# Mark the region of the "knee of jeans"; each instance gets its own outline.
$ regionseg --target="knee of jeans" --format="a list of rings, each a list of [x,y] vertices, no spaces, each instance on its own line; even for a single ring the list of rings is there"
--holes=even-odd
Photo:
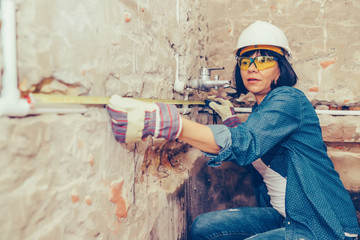
[[[207,218],[202,215],[199,215],[193,222],[191,226],[190,232],[191,234],[191,239],[193,240],[200,239],[204,239],[203,236],[203,234],[207,232],[207,227],[208,221],[206,220]]]

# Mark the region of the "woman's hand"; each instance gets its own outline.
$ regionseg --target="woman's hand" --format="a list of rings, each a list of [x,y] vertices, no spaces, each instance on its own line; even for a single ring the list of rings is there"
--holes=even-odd
[[[175,106],[162,103],[148,103],[129,98],[123,98],[117,95],[113,95],[110,99],[107,108],[111,120],[112,128],[115,138],[122,143],[130,143],[138,141],[145,138],[150,135],[154,136],[156,138],[163,138],[170,140],[177,138],[181,131],[182,123],[180,115]]]
[[[129,98],[125,98],[115,95],[111,97],[110,102],[107,107],[108,112],[111,119],[112,128],[115,138],[122,143],[130,143],[138,141],[150,135],[151,135],[157,138],[163,138],[170,140],[177,138],[205,152],[216,154],[220,151],[220,147],[216,144],[214,136],[210,128],[209,127],[181,117],[175,106],[162,103],[148,103]]]
[[[229,127],[233,128],[237,126],[241,123],[238,117],[236,116],[233,105],[229,100],[214,96],[208,96],[207,99],[212,101],[208,104],[221,118],[224,124],[225,125]]]

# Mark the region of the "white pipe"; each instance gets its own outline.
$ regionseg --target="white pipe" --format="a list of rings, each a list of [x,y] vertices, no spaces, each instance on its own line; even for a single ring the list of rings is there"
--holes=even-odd
[[[177,0],[176,7],[176,13],[177,23],[180,24],[180,2],[181,1]]]
[[[330,115],[347,116],[358,116],[360,115],[360,111],[350,110],[315,110],[318,115]]]
[[[27,114],[30,109],[30,104],[25,100],[20,98],[20,92],[18,89],[17,77],[16,52],[16,27],[15,8],[15,4],[14,0],[2,0],[1,3],[2,28],[1,31],[2,44],[3,56],[3,67],[4,71],[3,76],[1,96],[0,103],[0,115],[19,116],[23,116]]]
[[[17,83],[17,79],[16,42],[16,27],[15,8],[15,4],[13,0],[2,0],[1,3],[2,25],[2,33],[3,53],[3,57],[6,61],[3,61],[4,67],[4,72],[2,86],[2,97],[10,99],[16,100],[20,98],[20,93],[18,89]]]
[[[346,116],[358,116],[360,115],[360,111],[348,110],[315,110],[315,112],[319,115],[329,115]],[[252,109],[250,108],[234,108],[234,111],[238,113],[251,113],[252,111]]]
[[[35,105],[32,109],[30,103],[26,100],[20,98],[20,92],[18,88],[17,72],[16,43],[16,17],[15,0],[1,0],[1,13],[2,19],[1,34],[3,57],[3,66],[4,72],[2,82],[2,86],[0,102],[0,116],[25,116],[29,114],[54,113],[82,113],[88,111],[84,106],[74,105],[73,106],[67,105]]]
[[[189,108],[189,105],[184,105],[180,108],[177,108],[178,112],[181,114],[186,115],[191,113],[191,108]],[[187,102],[190,92],[187,88],[185,91],[185,95],[183,100],[186,100]]]
[[[238,113],[251,113],[252,112],[252,108],[234,108],[234,111]]]
[[[181,82],[179,79],[179,55],[177,54],[175,54],[176,64],[176,73],[174,87],[174,91],[181,93],[183,93],[185,88],[185,83]]]

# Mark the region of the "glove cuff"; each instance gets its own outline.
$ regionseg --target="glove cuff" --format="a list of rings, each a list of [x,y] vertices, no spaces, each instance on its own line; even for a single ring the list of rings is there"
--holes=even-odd
[[[159,130],[154,133],[159,133],[155,136],[158,138],[164,138],[168,140],[171,140],[176,139],[181,129],[181,121],[180,114],[179,114],[175,105],[171,105],[163,103],[156,103],[159,107],[159,118],[157,118],[157,129]]]
[[[178,133],[176,134],[175,139],[177,139],[181,133],[182,131],[182,119],[180,114],[178,113],[179,127]]]
[[[156,109],[152,111],[145,111],[144,128],[142,132],[142,139],[145,139],[147,136],[152,135],[150,136],[155,136],[156,125],[156,121],[157,113],[159,110],[160,109]]]
[[[227,126],[227,127],[234,128],[238,126],[240,123],[241,125],[241,122],[239,118],[237,117],[239,116],[234,115],[232,116],[231,116],[227,118],[223,121],[223,124]]]
[[[107,110],[109,114],[111,117],[111,126],[115,137],[117,141],[122,142],[122,143],[125,142],[126,136],[126,131],[128,123],[127,117],[127,113],[126,112],[118,111],[115,110],[109,106],[107,106]]]
[[[182,127],[182,123],[180,115],[177,110],[176,106],[163,103],[156,103],[158,108],[151,112],[145,112],[145,122],[143,132],[143,139],[150,135],[154,136],[156,138],[164,138],[168,140],[172,140],[177,138],[181,131]]]

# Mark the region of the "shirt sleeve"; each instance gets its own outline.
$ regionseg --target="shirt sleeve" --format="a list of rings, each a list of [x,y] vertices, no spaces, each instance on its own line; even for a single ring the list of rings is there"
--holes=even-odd
[[[218,156],[212,159],[207,163],[211,166],[213,164],[220,165],[222,161],[235,161],[238,165],[243,166],[249,164],[259,158],[260,158],[276,145],[287,138],[301,126],[301,98],[290,87],[272,90],[259,106],[250,115],[247,121],[235,128],[229,128],[231,136],[231,146],[220,152]]]
[[[231,138],[231,134],[228,128],[224,125],[208,125],[210,128],[213,134],[217,145],[221,148],[219,154],[220,154],[231,146],[232,142]],[[212,159],[218,156],[218,154],[213,154],[204,152],[206,156]]]

